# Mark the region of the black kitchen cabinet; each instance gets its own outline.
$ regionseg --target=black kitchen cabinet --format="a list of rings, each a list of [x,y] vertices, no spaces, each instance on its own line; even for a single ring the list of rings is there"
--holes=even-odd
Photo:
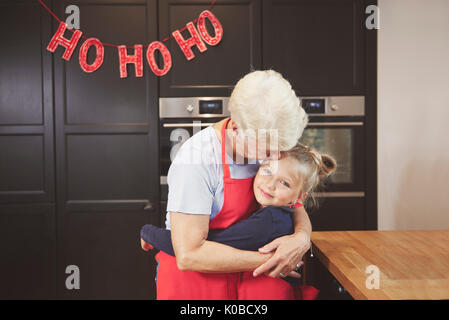
[[[140,249],[139,232],[142,225],[148,223],[159,225],[158,83],[156,77],[144,65],[144,77],[135,78],[134,69],[128,66],[129,77],[121,79],[119,75],[117,48],[105,46],[104,64],[94,73],[85,73],[80,67],[78,60],[79,51],[84,39],[80,40],[69,62],[61,58],[65,48],[59,46],[53,54],[45,49],[60,24],[34,0],[22,1],[2,1],[0,6],[2,46],[0,64],[0,246],[3,256],[0,261],[0,298],[123,299],[155,299],[155,257]],[[120,45],[147,44],[148,40],[157,39],[157,4],[156,0],[124,1],[102,0],[94,3],[83,1],[45,1],[59,17],[65,17],[65,7],[74,4],[80,8],[83,35],[98,37],[102,42]],[[66,267],[76,265],[80,273],[80,288],[68,290],[66,286]],[[95,50],[89,50],[87,60],[91,63],[94,59]],[[67,30],[63,36],[71,39],[72,33]]]
[[[40,35],[51,33],[51,18],[42,11],[36,1],[1,1],[0,6],[0,36],[2,40],[0,66],[0,252],[0,299],[36,298],[43,299],[54,296],[56,262],[56,221],[54,156],[51,54],[43,52],[44,42]]]
[[[363,95],[365,82],[364,73],[365,41],[364,37],[365,17],[363,1],[359,0],[265,0],[263,4],[263,68],[279,71],[285,78],[289,80],[299,96]]]
[[[58,271],[64,270],[67,265],[78,265],[81,275],[81,288],[77,290],[67,290],[64,285],[65,274],[61,272],[58,279],[58,295],[64,298],[89,299],[101,298],[114,299],[134,299],[155,298],[155,262],[152,256],[141,251],[139,237],[140,227],[146,223],[159,224],[158,123],[157,79],[144,63],[144,77],[136,77],[134,67],[128,66],[128,78],[120,78],[118,70],[118,49],[113,47],[105,47],[104,62],[100,69],[91,74],[83,72],[75,58],[67,62],[61,58],[63,48],[59,47],[54,54],[56,164],[58,192],[57,196],[58,218]],[[65,7],[71,4],[79,5],[81,14],[81,30],[99,38],[102,42],[119,45],[147,44],[157,37],[157,1],[118,1],[104,0],[93,3],[69,0],[56,2],[56,12],[63,16]],[[74,52],[74,57],[78,57],[80,44]]]
[[[366,229],[366,218],[365,201],[364,197],[328,197],[324,198],[318,198],[318,208],[309,210],[308,211],[313,228],[314,231],[324,231],[347,230],[362,230]]]
[[[207,46],[207,51],[201,53],[196,46],[192,48],[195,58],[188,61],[175,40],[171,38],[166,44],[172,56],[173,65],[171,70],[164,76],[160,78],[160,97],[209,96],[230,96],[235,83],[242,77],[253,69],[261,69],[261,0],[222,0],[215,3],[211,11],[219,20],[223,28],[223,38],[217,46]],[[160,0],[159,5],[159,39],[164,39],[174,31],[184,28],[187,23],[197,18],[202,11],[210,8],[212,0]],[[189,31],[185,30],[181,32],[185,40],[191,37]],[[210,35],[214,34],[211,27]]]

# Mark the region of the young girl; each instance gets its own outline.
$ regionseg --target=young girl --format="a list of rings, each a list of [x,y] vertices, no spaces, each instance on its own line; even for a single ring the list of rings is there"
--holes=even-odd
[[[291,217],[292,207],[303,206],[304,201],[314,199],[310,195],[322,181],[336,170],[336,161],[328,155],[322,155],[313,149],[298,143],[297,145],[288,151],[282,152],[279,160],[265,160],[261,165],[258,171],[253,184],[253,190],[260,209],[255,212],[248,218],[238,222],[224,230],[214,231],[209,231],[207,240],[213,241],[228,245],[238,249],[255,251],[277,238],[293,233],[294,229]],[[142,227],[140,235],[142,247],[146,251],[155,248],[173,256],[175,256],[171,240],[171,231],[147,224]],[[290,277],[284,279],[293,285],[299,284],[297,279]]]

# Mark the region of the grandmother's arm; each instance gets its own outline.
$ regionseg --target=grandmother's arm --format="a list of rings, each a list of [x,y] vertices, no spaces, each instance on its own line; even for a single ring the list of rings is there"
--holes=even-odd
[[[312,230],[312,226],[308,215],[304,208],[305,207],[299,207],[295,208],[294,213],[292,216],[294,218],[292,218],[294,226],[295,234],[302,234],[306,236],[310,241],[310,238]]]
[[[208,235],[209,228],[210,216],[201,214],[189,214],[177,212],[170,212],[171,235],[177,263],[179,269],[201,272],[212,273],[251,271],[255,269],[269,259],[273,254],[271,253],[265,254],[258,252],[241,250],[216,242],[206,240]]]
[[[281,272],[297,278],[299,275],[293,270],[296,270],[299,262],[302,260],[303,256],[310,247],[310,238],[312,230],[312,226],[307,213],[303,207],[296,207],[292,216],[294,227],[294,234],[285,236],[276,239],[258,250],[265,253],[275,251],[275,254],[258,268],[254,270],[253,275],[257,276],[261,274],[266,274],[269,276],[274,278],[279,277]]]

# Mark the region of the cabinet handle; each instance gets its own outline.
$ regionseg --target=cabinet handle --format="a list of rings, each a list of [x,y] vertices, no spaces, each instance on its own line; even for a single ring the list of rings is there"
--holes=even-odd
[[[215,123],[197,123],[199,124],[193,123],[164,123],[163,126],[165,128],[177,128],[186,127],[186,128],[201,127],[211,126]]]
[[[153,206],[151,202],[147,202],[145,206],[144,205],[144,210],[153,210]]]

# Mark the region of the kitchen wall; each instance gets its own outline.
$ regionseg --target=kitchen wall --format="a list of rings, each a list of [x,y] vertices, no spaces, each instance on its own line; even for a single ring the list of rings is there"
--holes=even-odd
[[[378,224],[379,230],[403,229],[449,229],[449,62],[449,0],[379,0],[380,16],[380,28],[378,34]]]

